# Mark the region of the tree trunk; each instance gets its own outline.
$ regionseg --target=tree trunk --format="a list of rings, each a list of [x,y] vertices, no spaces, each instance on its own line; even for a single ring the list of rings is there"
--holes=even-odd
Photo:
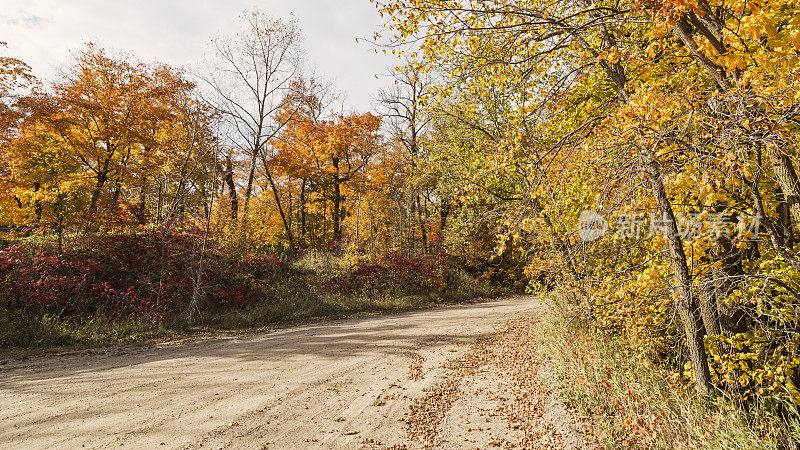
[[[33,189],[34,187],[34,210],[36,223],[38,224],[41,222],[42,212],[42,207],[41,202],[36,194],[39,190],[42,185],[38,182],[34,182]]]
[[[447,224],[447,220],[450,213],[451,205],[448,199],[444,198],[441,201],[439,215],[440,213],[439,223],[440,245],[444,244],[444,235]]]
[[[299,202],[300,202],[299,209],[300,220],[299,242],[300,248],[305,248],[306,244],[306,202],[305,198],[307,179],[302,179],[301,189]]]
[[[338,242],[341,236],[341,195],[340,184],[337,178],[334,182],[333,205],[333,210],[332,214],[333,224],[334,241]]]
[[[144,225],[146,222],[146,196],[147,180],[147,176],[143,175],[141,188],[139,198],[139,204],[137,214],[136,214],[139,225]]]
[[[248,175],[248,180],[246,186],[244,198],[243,215],[242,219],[245,223],[248,219],[250,200],[253,189],[255,172],[257,160],[260,151],[260,147],[256,145],[251,158]]]
[[[93,220],[98,208],[98,203],[101,193],[106,181],[107,181],[108,173],[106,170],[97,174],[95,186],[93,190],[91,195],[89,209],[87,219],[90,224]]]
[[[713,271],[704,277],[704,281],[699,289],[698,296],[698,304],[706,336],[714,336],[722,334],[721,332],[717,299],[715,292],[716,289]]]
[[[224,177],[224,181],[227,186],[229,193],[231,208],[231,219],[235,222],[238,217],[238,212],[239,206],[238,201],[238,197],[234,180],[233,165],[230,155],[226,155],[226,165]]]
[[[673,209],[667,197],[662,177],[656,162],[651,160],[648,172],[654,196],[661,214],[663,229],[670,253],[677,286],[677,296],[675,302],[675,307],[683,325],[686,340],[698,390],[704,393],[710,392],[711,387],[711,377],[702,335],[700,331],[700,322],[696,316],[696,302],[693,294],[692,283],[687,262]]]
[[[775,175],[785,200],[789,208],[790,213],[795,225],[800,227],[800,195],[798,183],[798,177],[789,156],[781,153],[775,146],[767,145],[766,147]]]
[[[116,216],[116,209],[118,205],[120,194],[121,196],[121,182],[118,178],[114,186],[114,190],[112,194],[111,201],[111,209],[112,213]]]
[[[163,192],[164,190],[163,183],[159,183],[157,194],[157,205],[156,209],[157,215],[157,220],[159,225],[163,224]]]
[[[57,240],[58,252],[60,255],[63,251],[63,222],[64,196],[59,192],[57,195]]]
[[[413,199],[410,203],[410,211],[407,215],[403,204],[400,204],[398,199],[398,206],[402,212],[403,217],[408,229],[406,245],[405,246],[406,250],[403,255],[409,257],[416,251],[416,230],[414,224],[414,219],[417,215],[416,210],[416,203]]]
[[[339,177],[339,158],[335,157],[332,159],[335,172],[333,182],[334,191],[333,194],[333,211],[332,215],[333,221],[333,234],[334,242],[337,244],[341,236],[341,216],[340,218],[341,191],[340,187],[341,181]]]
[[[292,180],[290,176],[287,181],[287,194],[288,198],[287,203],[287,213],[288,229],[291,235],[294,236],[296,228],[294,217],[294,209],[293,198],[292,189],[293,191]]]
[[[417,208],[418,220],[421,232],[421,238],[423,246],[423,253],[428,254],[428,240],[424,214],[425,211],[422,207],[419,194],[416,198]]]
[[[715,286],[714,290],[720,326],[720,332],[724,335],[729,337],[735,334],[744,332],[748,329],[747,316],[741,307],[729,306],[726,301],[728,297],[738,285],[738,281],[745,275],[742,265],[742,251],[734,246],[728,239],[718,241],[719,247],[711,251],[715,260],[722,263],[721,267],[713,269]]]
[[[795,242],[794,232],[792,222],[793,224],[793,219],[789,204],[785,201],[786,197],[779,185],[776,189],[776,194],[779,199],[785,199],[778,202],[776,209],[778,214],[776,220],[776,227],[784,239],[787,244],[787,247],[793,247]]]
[[[287,220],[287,216],[283,208],[278,189],[271,174],[266,158],[262,156],[262,163],[272,190],[275,202],[282,220],[283,225],[288,239],[290,248],[295,248],[290,222]]]

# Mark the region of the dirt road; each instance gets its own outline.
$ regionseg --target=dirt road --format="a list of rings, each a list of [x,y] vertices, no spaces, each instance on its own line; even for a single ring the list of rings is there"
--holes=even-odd
[[[494,324],[516,316],[532,313],[541,306],[533,297],[457,306],[393,315],[323,323],[246,336],[217,338],[195,342],[134,349],[117,349],[8,362],[0,366],[0,448],[216,448],[353,448],[391,445],[403,442],[402,419],[412,401],[440,379],[443,362],[458,357],[478,336],[492,331]]]

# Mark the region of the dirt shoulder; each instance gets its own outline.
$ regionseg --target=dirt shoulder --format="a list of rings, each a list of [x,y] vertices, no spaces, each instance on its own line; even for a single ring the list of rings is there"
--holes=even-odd
[[[6,361],[0,368],[5,376],[0,381],[0,441],[14,448],[103,448],[107,447],[150,448],[289,448],[308,447],[345,448],[402,445],[407,441],[405,423],[414,398],[422,398],[447,378],[447,362],[467,356],[477,338],[495,333],[497,323],[542,311],[538,300],[530,297],[295,327],[271,332],[218,338],[179,344],[161,344],[153,347],[109,349],[98,352],[34,358],[23,361]],[[487,374],[487,389],[491,390],[497,377]]]
[[[538,354],[534,331],[544,311],[540,308],[528,316],[511,320],[500,326],[496,332],[478,339],[464,355],[445,364],[446,371],[440,381],[412,403],[404,444],[398,448],[476,448],[576,449],[586,447],[581,425],[561,401],[552,372]]]

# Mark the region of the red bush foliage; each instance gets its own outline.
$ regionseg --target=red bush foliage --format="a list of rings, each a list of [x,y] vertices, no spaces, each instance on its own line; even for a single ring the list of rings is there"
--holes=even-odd
[[[445,288],[445,282],[441,266],[436,266],[432,260],[423,258],[409,258],[392,253],[384,255],[378,262],[358,264],[350,273],[332,279],[323,284],[326,289],[334,290],[349,294],[357,292],[367,293],[384,292],[410,295],[417,294],[428,294],[432,292],[440,291]]]
[[[90,237],[58,254],[54,248],[16,245],[0,251],[0,306],[38,316],[46,314],[69,318],[117,321],[130,319],[160,321],[171,319],[186,311],[196,289],[200,293],[198,306],[203,310],[246,308],[250,303],[276,300],[278,295],[290,297],[300,293],[312,301],[321,293],[340,295],[420,295],[437,297],[459,286],[460,281],[453,266],[443,256],[407,258],[396,254],[387,254],[375,262],[359,264],[348,273],[319,283],[321,274],[301,272],[276,255],[254,254],[236,258],[216,247],[216,239],[208,239],[208,248],[201,252],[201,240],[197,234],[164,234],[151,231],[132,234],[115,234]],[[197,284],[197,275],[201,253],[203,257],[201,282]]]
[[[118,320],[127,318],[161,320],[168,318],[188,305],[194,291],[200,251],[200,240],[190,235],[149,232],[129,235],[108,235],[92,238],[86,243],[59,254],[50,249],[37,249],[21,245],[12,246],[0,252],[0,292],[6,305],[27,310],[34,313]],[[277,278],[277,273],[291,270],[289,266],[276,258],[267,256],[248,259],[238,267],[211,248],[206,254],[200,286],[204,307],[242,305],[257,299],[263,299],[265,294],[257,281],[266,277]]]

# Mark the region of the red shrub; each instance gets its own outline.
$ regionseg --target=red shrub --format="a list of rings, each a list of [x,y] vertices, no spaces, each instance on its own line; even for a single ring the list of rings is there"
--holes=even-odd
[[[173,316],[187,306],[194,292],[201,240],[193,235],[148,233],[97,236],[59,255],[53,250],[39,250],[20,245],[10,247],[0,252],[0,293],[6,305],[36,313],[116,320],[130,318],[160,320]],[[212,247],[205,254],[202,280],[199,287],[204,307],[242,305],[265,296],[263,279],[276,280],[280,278],[277,274],[288,269],[286,264],[271,256],[255,256],[237,264],[227,260]]]
[[[357,266],[349,273],[343,276],[337,277],[325,283],[325,288],[347,293],[362,292],[373,293],[378,291],[383,292],[405,294],[427,294],[444,289],[444,282],[441,270],[436,268],[429,259],[417,258],[411,259],[392,253],[383,256],[379,261],[372,263],[364,263]]]

